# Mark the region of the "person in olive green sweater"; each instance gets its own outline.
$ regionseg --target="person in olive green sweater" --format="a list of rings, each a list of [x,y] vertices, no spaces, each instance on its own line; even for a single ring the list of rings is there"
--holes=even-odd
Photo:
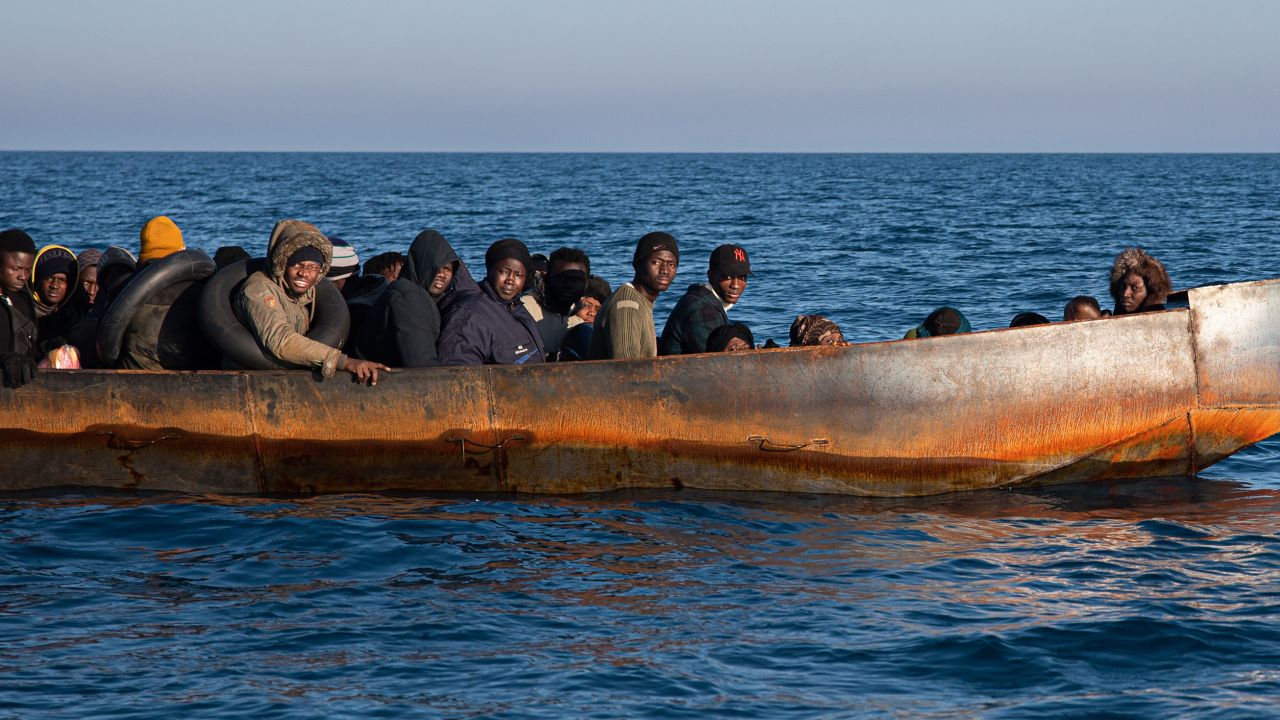
[[[633,257],[634,279],[620,286],[609,298],[597,314],[587,360],[657,357],[657,341],[653,316],[654,302],[658,294],[667,290],[675,278],[679,261],[679,248],[675,238],[664,232],[650,232],[640,239]]]

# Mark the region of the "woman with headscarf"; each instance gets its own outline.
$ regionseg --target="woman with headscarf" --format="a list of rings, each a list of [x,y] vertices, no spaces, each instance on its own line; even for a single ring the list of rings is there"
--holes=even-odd
[[[315,309],[315,285],[325,277],[332,260],[332,246],[326,237],[312,224],[296,220],[285,220],[277,223],[269,240],[267,267],[247,277],[232,303],[239,319],[252,333],[266,353],[284,363],[295,367],[319,370],[324,377],[331,377],[338,371],[349,371],[358,379],[377,384],[377,370],[388,368],[383,364],[349,357],[338,349],[306,337]]]
[[[790,347],[826,345],[846,345],[842,332],[836,323],[819,315],[801,315],[796,317],[790,329]]]
[[[1165,309],[1165,303],[1172,286],[1168,274],[1160,261],[1138,247],[1124,249],[1117,257],[1113,265],[1110,281],[1110,293],[1115,301],[1114,315],[1120,315],[1161,310]]]
[[[480,285],[480,292],[470,294],[460,301],[453,313],[445,319],[438,346],[440,364],[447,365],[516,364],[545,361],[544,351],[537,325],[519,298],[532,273],[532,258],[526,246],[515,238],[506,238],[491,245],[485,255],[486,275]]]

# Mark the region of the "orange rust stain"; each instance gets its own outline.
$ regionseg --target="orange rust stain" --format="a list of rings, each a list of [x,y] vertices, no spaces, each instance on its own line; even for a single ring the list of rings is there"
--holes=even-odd
[[[1197,472],[1228,456],[1243,447],[1260,441],[1280,432],[1280,406],[1244,406],[1242,407],[1206,408],[1193,410],[1191,414],[1197,448]]]

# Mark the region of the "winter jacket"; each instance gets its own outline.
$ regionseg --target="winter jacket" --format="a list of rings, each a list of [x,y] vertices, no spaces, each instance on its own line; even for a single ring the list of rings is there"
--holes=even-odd
[[[544,305],[540,294],[530,292],[522,296],[522,301],[525,308],[534,320],[540,334],[543,346],[549,358],[553,358],[558,355],[561,345],[569,329],[568,321],[573,315],[557,313]]]
[[[0,353],[21,353],[38,360],[40,355],[38,343],[38,327],[34,302],[28,292],[20,291],[11,295],[0,293]]]
[[[98,329],[111,304],[131,279],[136,268],[136,260],[130,252],[117,246],[111,246],[102,252],[97,265],[100,280],[110,279],[110,284],[101,284],[95,301],[88,311],[72,326],[67,335],[67,342],[76,347],[78,351],[82,368],[101,368],[101,362],[97,355],[97,342]],[[120,268],[128,271],[123,273]]]
[[[658,343],[659,355],[707,353],[707,341],[711,332],[717,328],[728,324],[727,313],[722,300],[707,283],[691,285],[669,315]]]
[[[353,355],[358,335],[364,326],[370,310],[390,285],[381,274],[351,276],[341,290],[350,315],[350,328],[348,338],[344,347]]]
[[[438,365],[437,344],[440,338],[442,317],[436,300],[426,291],[440,268],[459,261],[458,255],[439,232],[428,229],[419,234],[410,246],[405,264],[398,279],[390,285],[373,304],[359,330],[353,332],[352,353],[358,357],[379,362],[394,367],[422,367]]]
[[[53,312],[37,320],[39,331],[39,346],[42,354],[61,346],[69,343],[69,338],[72,328],[87,314],[87,310],[73,299],[57,307]]]
[[[318,370],[327,378],[345,365],[347,357],[338,350],[306,337],[314,311],[316,290],[314,286],[298,297],[286,289],[284,277],[287,259],[295,252],[305,246],[315,247],[323,253],[324,261],[320,273],[322,283],[332,260],[332,245],[312,224],[294,220],[278,222],[269,243],[267,268],[250,275],[234,298],[234,308],[238,317],[251,331],[266,353],[291,366]]]
[[[597,314],[594,324],[588,360],[655,357],[658,353],[653,318],[653,303],[629,282],[619,287],[606,301]]]
[[[502,301],[488,283],[481,283],[480,292],[470,294],[462,299],[444,326],[438,346],[441,365],[522,364],[528,362],[543,362],[545,357],[536,325],[518,297],[509,302]]]

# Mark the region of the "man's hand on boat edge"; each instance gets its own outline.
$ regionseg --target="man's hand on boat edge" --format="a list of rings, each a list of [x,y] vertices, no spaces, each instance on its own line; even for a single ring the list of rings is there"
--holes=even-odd
[[[391,372],[391,368],[383,364],[367,360],[361,360],[347,357],[341,370],[352,373],[355,379],[360,382],[368,381],[369,386],[376,386],[378,378],[378,374],[379,370]]]

